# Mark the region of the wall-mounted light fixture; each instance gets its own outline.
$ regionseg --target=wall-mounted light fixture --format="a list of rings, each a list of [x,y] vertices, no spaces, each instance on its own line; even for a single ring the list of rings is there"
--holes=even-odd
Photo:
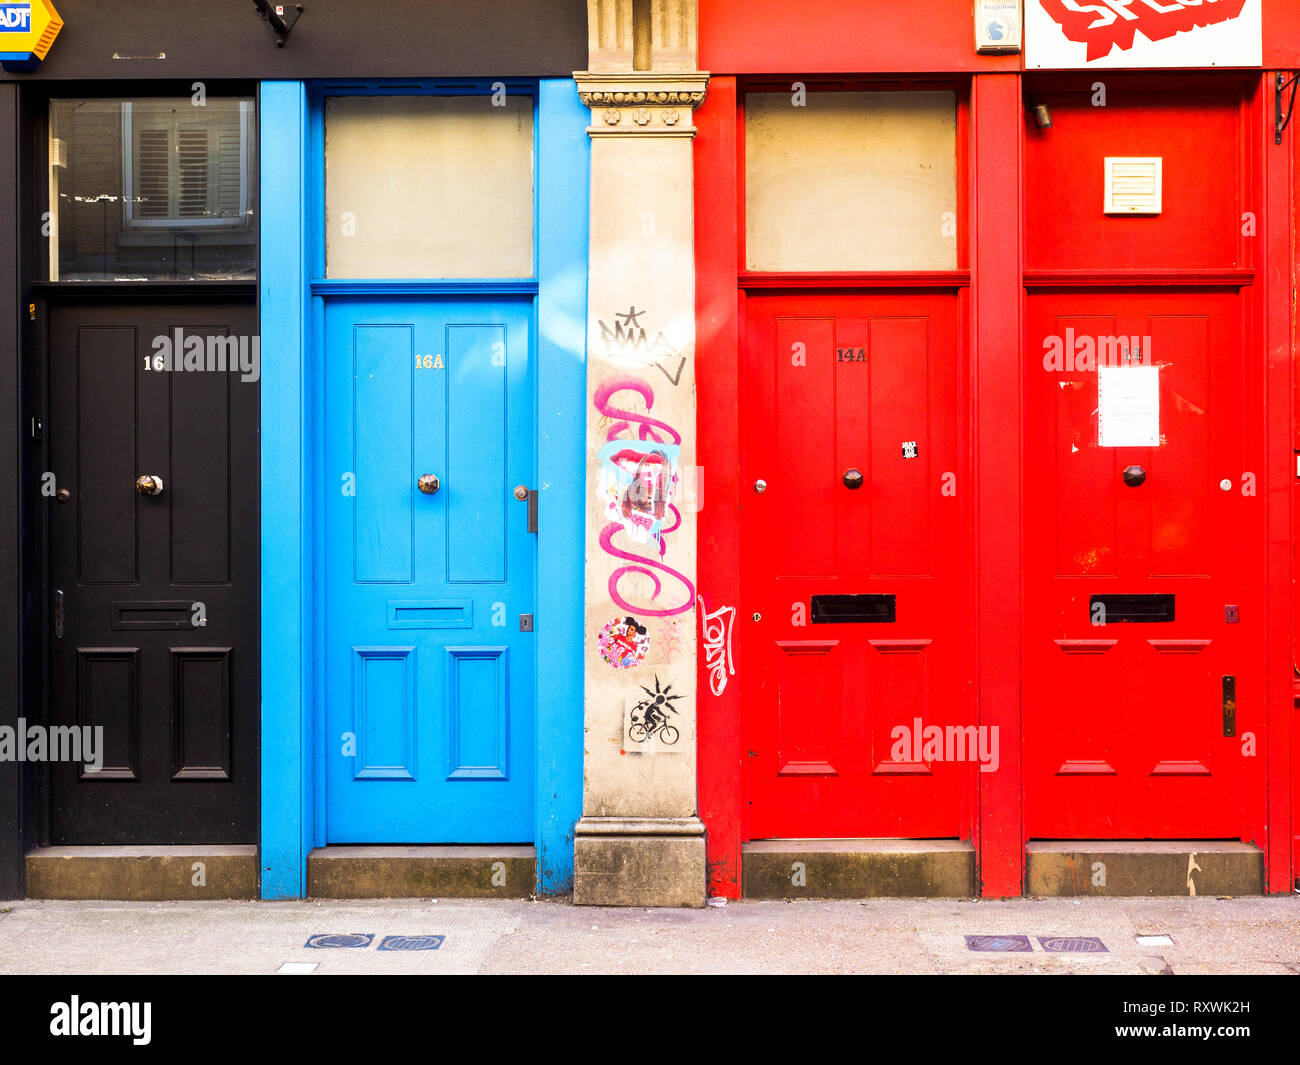
[[[291,30],[304,10],[301,4],[273,4],[266,0],[253,0],[253,4],[262,20],[268,24],[275,37],[277,47],[283,48]]]

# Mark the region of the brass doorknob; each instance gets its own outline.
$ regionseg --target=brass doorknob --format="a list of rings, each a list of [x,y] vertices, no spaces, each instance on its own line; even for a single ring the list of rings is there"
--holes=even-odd
[[[154,496],[161,495],[164,489],[164,484],[162,478],[155,475],[140,475],[135,482],[136,491],[141,495]]]
[[[529,489],[523,485],[517,485],[513,492],[515,498],[520,501],[527,501],[529,494]]]
[[[429,474],[419,476],[417,483],[419,489],[423,494],[431,495],[437,492],[440,487],[440,482],[437,476]]]
[[[843,475],[842,479],[845,486],[851,490],[856,490],[862,487],[864,480],[863,474],[857,468],[849,468]]]

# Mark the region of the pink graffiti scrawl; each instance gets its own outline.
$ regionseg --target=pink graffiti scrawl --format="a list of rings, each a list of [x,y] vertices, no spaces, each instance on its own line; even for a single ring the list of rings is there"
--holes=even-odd
[[[600,545],[607,554],[633,564],[616,567],[609,579],[609,596],[622,609],[649,617],[666,618],[691,610],[695,604],[696,589],[687,576],[658,560],[631,553],[614,546],[613,537],[621,531],[632,533],[638,506],[650,506],[651,510],[659,509],[656,497],[659,488],[630,495],[620,494],[613,499],[615,520],[607,524],[600,533]],[[614,406],[612,400],[619,392],[632,392],[640,395],[648,412],[655,404],[654,390],[648,383],[633,377],[616,377],[595,388],[593,404],[604,419],[611,419],[605,440],[613,447],[608,459],[623,454],[618,442],[627,440],[627,434],[635,433],[634,439],[649,445],[648,452],[673,453],[673,463],[682,438],[680,433],[666,422]],[[653,537],[648,527],[646,539],[656,541],[660,560],[667,554],[667,536],[679,529],[682,522],[680,510],[664,494],[662,511],[654,520]],[[652,586],[649,604],[632,604],[620,593],[620,583],[628,574],[638,574],[649,579]],[[680,583],[685,592],[683,601],[675,605],[664,605],[658,599],[664,588],[656,572],[662,573]],[[671,515],[672,525],[660,524]],[[643,457],[648,451],[643,448],[636,452]]]
[[[1068,40],[1087,45],[1087,60],[1091,61],[1108,56],[1115,47],[1125,51],[1132,48],[1138,32],[1151,41],[1156,42],[1193,29],[1231,21],[1242,13],[1247,0],[1108,0],[1039,0],[1041,6],[1061,28]]]

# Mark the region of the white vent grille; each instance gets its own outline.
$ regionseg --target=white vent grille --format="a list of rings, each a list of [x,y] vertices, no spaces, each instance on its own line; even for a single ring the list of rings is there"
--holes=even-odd
[[[1105,161],[1105,213],[1123,215],[1159,215],[1162,211],[1162,157],[1107,157]]]

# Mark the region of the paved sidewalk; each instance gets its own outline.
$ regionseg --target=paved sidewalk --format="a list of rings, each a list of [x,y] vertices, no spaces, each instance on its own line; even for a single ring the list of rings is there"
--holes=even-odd
[[[360,902],[220,903],[0,902],[0,974],[275,973],[288,962],[314,967],[313,973],[1049,973],[1300,973],[1300,897],[1233,899],[1206,898],[973,901],[913,900],[742,902],[701,910],[583,909],[562,901],[381,900]],[[966,936],[1029,937],[1030,953],[982,953],[969,950]],[[1099,938],[1106,952],[1048,953],[1039,940],[1054,937]],[[363,946],[307,947],[312,936],[357,936],[324,942],[367,943]],[[1142,945],[1138,936],[1167,936],[1171,943]],[[387,936],[445,938],[407,938],[380,950]]]

